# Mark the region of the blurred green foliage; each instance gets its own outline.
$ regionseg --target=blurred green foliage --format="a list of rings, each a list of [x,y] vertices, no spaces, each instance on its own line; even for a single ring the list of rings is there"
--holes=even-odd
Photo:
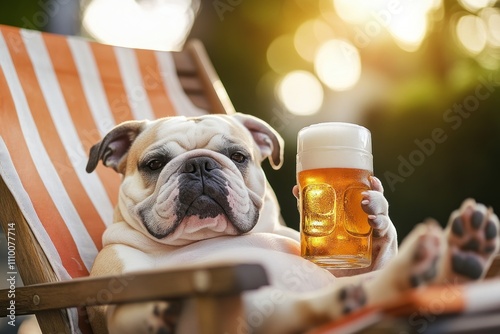
[[[0,24],[11,25],[13,26],[24,27],[26,26],[26,22],[31,20],[35,13],[41,9],[37,1],[29,0],[23,0],[11,1],[3,0],[0,4]]]

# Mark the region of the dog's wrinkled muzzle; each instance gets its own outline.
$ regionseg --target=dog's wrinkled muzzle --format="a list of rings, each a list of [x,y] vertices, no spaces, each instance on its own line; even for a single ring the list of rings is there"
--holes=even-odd
[[[179,205],[176,213],[180,216],[197,216],[201,219],[208,218],[214,218],[224,213],[232,221],[232,210],[229,204],[228,199],[229,192],[227,188],[228,182],[222,170],[221,164],[212,158],[204,156],[189,158],[181,168],[178,179],[179,185]]]
[[[209,150],[200,149],[185,153],[169,162],[159,176],[154,193],[149,196],[136,207],[137,216],[150,235],[168,244],[183,244],[220,235],[236,235],[250,231],[258,221],[259,210],[262,204],[261,197],[248,188],[241,173],[231,160],[225,156]]]

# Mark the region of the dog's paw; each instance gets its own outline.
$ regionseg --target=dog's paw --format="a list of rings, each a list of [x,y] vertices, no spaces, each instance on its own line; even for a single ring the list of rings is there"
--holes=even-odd
[[[338,299],[342,306],[342,314],[347,314],[359,309],[365,305],[367,301],[367,296],[363,286],[360,284],[355,285],[350,285],[342,287],[338,293]]]
[[[179,320],[182,309],[182,305],[180,301],[162,301],[160,302],[156,302],[154,303],[152,311],[146,321],[147,332],[150,334],[174,334]]]
[[[440,260],[444,252],[444,247],[443,230],[435,220],[430,219],[417,225],[403,242],[398,255],[390,269],[388,274],[393,276],[394,285],[401,291],[423,285],[426,285],[434,281],[439,272]]]
[[[414,228],[402,242],[397,256],[371,281],[367,282],[369,299],[370,303],[384,302],[398,297],[407,290],[420,286],[424,286],[432,283],[436,281],[441,271],[441,265],[446,243],[444,237],[442,227],[435,221],[429,220],[414,227]]]
[[[480,204],[471,199],[464,201],[460,208],[452,213],[446,230],[449,250],[449,268],[448,279],[454,279],[460,281],[474,280],[482,277],[490,264],[493,255],[497,253],[500,244],[499,227],[499,220],[492,210]]]
[[[436,278],[438,271],[438,262],[441,256],[441,248],[442,238],[433,231],[434,227],[429,225],[435,222],[428,222],[428,232],[419,235],[414,246],[410,261],[410,267],[408,272],[409,284],[411,287],[415,287],[429,283]]]
[[[371,177],[370,180],[371,190],[365,191],[362,194],[362,200],[361,205],[363,210],[368,216],[368,221],[374,232],[373,231],[375,237],[383,237],[391,226],[392,224],[388,215],[388,202],[383,194],[384,189],[379,179],[375,177]]]

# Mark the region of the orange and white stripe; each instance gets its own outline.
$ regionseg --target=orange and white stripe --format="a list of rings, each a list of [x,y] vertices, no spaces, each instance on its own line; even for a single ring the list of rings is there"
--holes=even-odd
[[[205,112],[192,105],[179,83],[171,54],[164,52],[130,49],[99,44],[78,38],[54,35],[4,26],[0,26],[0,173],[13,194],[60,278],[65,279],[88,275],[94,259],[102,245],[101,236],[107,225],[111,222],[120,178],[113,171],[100,166],[95,173],[87,174],[85,170],[89,149],[116,124],[129,119],[155,118],[178,114],[195,115]]]

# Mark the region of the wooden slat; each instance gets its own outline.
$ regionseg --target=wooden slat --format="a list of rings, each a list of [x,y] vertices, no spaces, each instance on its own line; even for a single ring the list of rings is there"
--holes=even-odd
[[[266,273],[261,265],[251,264],[241,264],[241,265],[162,271],[157,270],[153,271],[141,272],[114,277],[97,277],[81,278],[63,282],[42,284],[21,287],[16,290],[16,315],[23,315],[37,312],[64,308],[92,306],[110,304],[189,297],[197,294],[207,296],[236,294],[245,290],[255,289],[268,284]],[[6,290],[1,290],[0,295],[0,305],[7,305],[8,301]],[[8,310],[3,306],[0,310],[0,316],[7,316]]]
[[[180,76],[197,76],[197,66],[189,51],[185,49],[183,51],[177,52],[172,53],[177,73]]]
[[[487,273],[486,274],[485,278],[498,277],[500,277],[500,254],[498,254],[494,259]]]
[[[231,114],[235,113],[235,110],[209,58],[203,45],[199,40],[193,39],[188,42],[185,48],[191,55],[197,68],[198,74],[203,83],[203,85],[206,89],[205,93],[210,103],[213,107],[210,111],[213,113],[218,113]]]
[[[187,94],[194,93],[201,95],[203,94],[205,89],[203,85],[203,84],[199,78],[191,76],[180,76],[179,79],[180,82],[182,87]]]
[[[213,113],[213,109],[212,111],[211,107],[212,109],[213,105],[211,105],[209,100],[207,99],[205,95],[192,94],[188,94],[188,98],[189,97],[193,104],[202,109],[206,110],[211,113]]]
[[[234,108],[210,60],[202,43],[197,40],[190,40],[186,45],[184,51],[173,53],[174,63],[175,61],[178,76],[182,87],[194,105],[211,113],[222,113],[231,114],[235,112]]]
[[[196,318],[191,321],[195,325],[192,329],[192,333],[207,334],[234,333],[251,333],[250,329],[246,325],[246,321],[242,321],[244,319],[244,308],[241,298],[237,295],[219,296],[216,298],[209,296],[199,295],[189,300],[196,310]]]

